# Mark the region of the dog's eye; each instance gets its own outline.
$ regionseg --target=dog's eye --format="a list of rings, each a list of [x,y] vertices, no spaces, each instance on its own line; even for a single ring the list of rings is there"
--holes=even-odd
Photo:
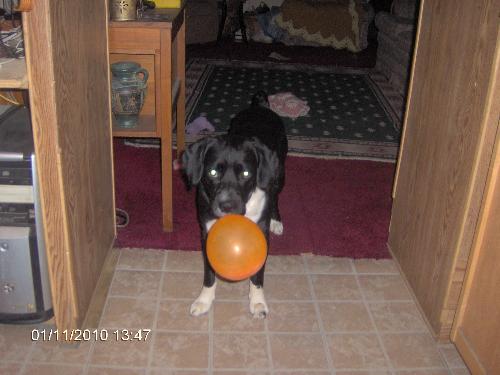
[[[245,178],[249,178],[250,176],[250,172],[246,170],[245,169],[242,173],[242,176]]]
[[[218,173],[216,169],[210,169],[208,173],[210,177],[217,177],[218,175]]]

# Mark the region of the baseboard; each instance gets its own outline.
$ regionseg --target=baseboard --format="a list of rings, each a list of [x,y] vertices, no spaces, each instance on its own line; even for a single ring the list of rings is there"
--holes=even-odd
[[[461,329],[458,329],[454,338],[454,343],[463,359],[465,363],[469,369],[472,375],[487,375],[486,371],[477,357],[474,351],[468,342]]]
[[[90,302],[88,310],[82,325],[82,329],[94,329],[98,328],[99,322],[103,312],[105,303],[112,280],[118,259],[119,254],[119,250],[115,248],[111,248],[108,253],[103,265],[98,281]]]

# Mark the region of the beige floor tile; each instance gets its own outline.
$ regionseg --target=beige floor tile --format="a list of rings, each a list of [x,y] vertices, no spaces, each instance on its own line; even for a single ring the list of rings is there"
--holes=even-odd
[[[20,374],[23,365],[20,363],[14,363],[0,362],[0,374],[5,375],[16,375]]]
[[[208,334],[188,333],[174,333],[156,332],[154,340],[154,344],[152,360],[152,367],[158,367],[181,368],[197,368],[204,369],[208,367],[208,353],[209,339]]]
[[[248,300],[249,286],[249,280],[245,280],[236,282],[232,282],[218,279],[217,281],[216,294],[216,300],[220,299],[243,300]]]
[[[268,300],[311,300],[312,298],[307,277],[304,275],[275,275],[266,275],[264,289]]]
[[[404,300],[411,300],[411,296],[401,276],[399,275],[360,275],[359,279],[362,291],[366,299],[370,301]]]
[[[12,361],[22,361],[26,358],[33,343],[31,340],[31,330],[35,328],[35,326],[30,326],[4,325],[0,324],[0,351],[2,359]]]
[[[152,250],[133,248],[125,248],[120,250],[120,255],[116,269],[141,270],[162,270],[164,260],[166,253],[164,250]]]
[[[331,373],[327,371],[320,371],[314,370],[316,371],[307,370],[309,371],[295,371],[291,372],[287,371],[282,371],[284,372],[278,371],[274,372],[274,375],[330,375]]]
[[[369,370],[348,370],[342,371],[344,370],[337,371],[336,370],[335,375],[394,375],[388,370],[380,370],[373,369]]]
[[[217,370],[213,372],[213,375],[271,375],[271,373],[266,371],[242,370],[223,370],[217,371]],[[290,375],[292,374],[287,374]]]
[[[438,347],[444,358],[446,363],[449,368],[462,368],[466,367],[466,366],[462,358],[453,344],[449,344],[445,345],[439,345],[439,347]]]
[[[336,334],[327,336],[327,340],[334,367],[338,370],[345,369],[382,369],[388,366],[384,357],[383,350],[379,343],[376,334]]]
[[[368,312],[368,311],[362,302],[343,302],[331,303],[323,302],[319,304],[321,318],[323,323],[324,330],[327,332],[344,332],[375,331]]]
[[[301,256],[269,256],[266,262],[266,266],[265,270],[266,274],[277,273],[304,273],[304,264],[303,260]]]
[[[375,274],[399,274],[396,264],[393,259],[378,259],[380,260],[372,259],[357,259],[353,261],[356,272],[360,274],[366,274],[364,273]]]
[[[203,272],[204,267],[203,262],[203,256],[201,251],[168,251],[167,254],[166,269],[172,271],[184,271],[199,272]]]
[[[157,271],[140,271],[118,270],[115,273],[109,292],[111,296],[124,296],[131,297],[152,298],[157,297],[161,278],[161,272]]]
[[[141,369],[119,368],[114,368],[95,366],[90,366],[87,375],[146,375],[146,369]]]
[[[160,302],[160,307],[157,322],[157,329],[164,330],[174,330],[197,331],[202,331],[207,332],[208,330],[209,315],[205,314],[201,316],[195,317],[191,316],[189,311],[190,309],[191,301],[182,301],[164,300]]]
[[[149,371],[148,375],[208,375],[208,371],[198,370],[172,370],[158,369],[154,369]]]
[[[466,368],[452,368],[451,371],[452,375],[471,375],[471,372]]]
[[[225,368],[232,369],[240,368],[243,369],[268,369],[270,366],[267,350],[267,342],[265,334],[238,334],[220,333],[214,335],[214,350],[213,354],[214,368],[219,369]]]
[[[202,289],[203,279],[203,273],[172,272],[168,272],[165,272],[163,286],[161,293],[161,298],[186,298],[194,300],[198,296]]]
[[[140,329],[145,328],[152,329],[154,321],[156,308],[156,299],[150,299],[122,298],[120,297],[109,297],[100,322],[100,327],[124,329],[133,329],[131,328]]]
[[[312,280],[316,298],[319,300],[361,300],[362,296],[356,280],[355,276],[351,275],[312,275]]]
[[[316,312],[314,304],[310,302],[273,302],[270,306],[270,313],[267,319],[267,322],[269,331],[278,332],[315,332],[319,331],[319,324],[317,320]]]
[[[82,366],[61,365],[57,364],[41,364],[37,363],[35,364],[30,364],[25,367],[22,373],[28,375],[34,374],[39,375],[52,375],[56,374],[73,375],[79,375],[83,373],[84,367]]]
[[[146,341],[117,341],[114,336],[110,336],[110,339],[106,341],[99,341],[95,342],[90,359],[90,363],[96,365],[107,366],[105,365],[128,367],[146,367],[148,363],[148,359],[149,351],[153,341],[150,333]]]
[[[424,369],[422,370],[401,370],[395,371],[395,375],[452,375],[449,370],[445,369]]]
[[[198,370],[172,370],[158,369],[154,369],[149,371],[148,375],[208,375],[208,371]]]
[[[352,260],[347,258],[337,258],[325,256],[320,256],[316,255],[306,254],[304,257],[306,261],[309,273],[325,273],[329,274],[344,273],[353,273]]]
[[[321,335],[317,334],[272,334],[270,337],[273,365],[275,369],[327,369],[328,365]]]
[[[381,337],[387,353],[394,368],[399,369],[409,368],[412,369],[417,369],[420,367],[445,367],[444,362],[438,350],[435,342],[429,334],[425,333],[404,333],[400,334],[382,334]]]
[[[214,320],[213,329],[216,331],[263,332],[265,328],[265,321],[262,319],[254,319],[250,313],[248,301],[234,302],[226,302],[216,301],[214,305]]]
[[[336,370],[335,375],[392,375],[391,371],[385,370],[358,370],[360,371],[354,370],[356,371],[337,371]]]
[[[74,344],[53,340],[49,341],[40,341],[35,343],[32,353],[29,359],[33,362],[43,362],[78,365],[86,363],[88,359],[90,350],[90,341],[83,341],[78,344]]]
[[[427,331],[427,327],[422,319],[417,307],[413,302],[384,302],[380,303],[370,303],[369,308],[371,312],[378,330],[381,331],[391,331],[395,332],[402,331]]]

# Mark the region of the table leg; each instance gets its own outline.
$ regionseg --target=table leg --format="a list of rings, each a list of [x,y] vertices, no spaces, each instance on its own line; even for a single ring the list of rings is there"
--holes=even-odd
[[[227,15],[227,0],[223,0],[220,2],[221,12],[221,18],[219,24],[217,40],[218,44],[221,41],[222,37],[223,30],[224,28]]]
[[[160,81],[160,106],[157,108],[160,119],[161,157],[162,185],[162,211],[163,227],[164,231],[171,232],[173,229],[173,208],[172,175],[173,170],[172,149],[172,84],[171,80],[172,74],[172,50],[171,29],[163,29],[160,33],[160,76],[155,78]]]
[[[185,148],[185,21],[179,30],[176,38],[177,50],[176,62],[178,78],[180,81],[179,91],[176,108],[177,146],[177,151],[176,155],[178,159],[181,153]]]
[[[245,43],[249,43],[248,42],[246,31],[246,26],[244,20],[244,11],[243,11],[245,0],[240,0],[238,6],[238,15],[240,27],[242,35],[242,38]]]

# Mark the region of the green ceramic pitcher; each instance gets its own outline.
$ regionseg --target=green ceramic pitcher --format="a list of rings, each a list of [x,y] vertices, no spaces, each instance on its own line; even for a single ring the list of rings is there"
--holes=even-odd
[[[112,80],[112,110],[118,126],[124,128],[132,128],[137,127],[140,112],[144,104],[149,74],[147,70],[141,67],[138,63],[130,61],[122,61],[111,64]]]

